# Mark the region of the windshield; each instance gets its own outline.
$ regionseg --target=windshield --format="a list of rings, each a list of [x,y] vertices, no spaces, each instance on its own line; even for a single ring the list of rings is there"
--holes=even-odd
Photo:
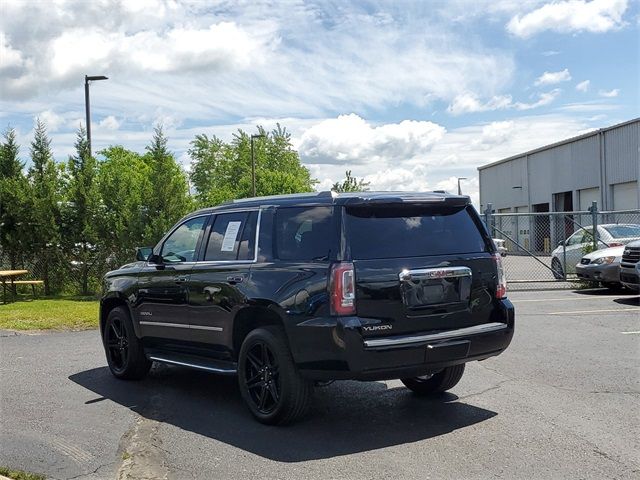
[[[352,259],[372,259],[406,257],[461,254],[468,253],[487,252],[488,248],[479,226],[472,217],[471,207],[466,207],[400,206],[365,206],[347,208],[347,230]]]
[[[640,237],[640,225],[635,225],[631,224],[629,225],[620,225],[602,226],[613,238],[621,238]]]

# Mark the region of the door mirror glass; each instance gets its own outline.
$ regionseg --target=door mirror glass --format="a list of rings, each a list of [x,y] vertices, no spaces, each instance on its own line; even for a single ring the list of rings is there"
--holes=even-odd
[[[136,260],[141,261],[147,261],[153,252],[153,248],[151,247],[137,247],[136,250]]]

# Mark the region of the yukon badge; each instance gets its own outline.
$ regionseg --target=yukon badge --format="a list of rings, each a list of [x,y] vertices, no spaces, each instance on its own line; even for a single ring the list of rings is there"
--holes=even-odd
[[[393,328],[392,325],[376,325],[372,326],[364,326],[362,327],[364,331],[375,331],[390,330]]]

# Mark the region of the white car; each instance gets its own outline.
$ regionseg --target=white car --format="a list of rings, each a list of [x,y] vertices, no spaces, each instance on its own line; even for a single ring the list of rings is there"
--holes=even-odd
[[[589,281],[601,283],[605,287],[612,289],[620,288],[622,285],[620,281],[620,265],[625,246],[618,246],[598,250],[583,256],[580,261],[575,267],[578,278]]]
[[[575,266],[585,254],[586,251],[593,241],[592,236],[592,231],[590,227],[586,227],[586,229],[580,229],[570,236],[564,242],[560,242],[557,248],[552,251],[552,261],[551,265],[555,279],[560,279],[564,277],[565,259],[566,257],[566,274],[575,273]],[[636,224],[603,224],[597,226],[598,236],[598,249],[624,245],[632,241],[640,239],[640,225]]]

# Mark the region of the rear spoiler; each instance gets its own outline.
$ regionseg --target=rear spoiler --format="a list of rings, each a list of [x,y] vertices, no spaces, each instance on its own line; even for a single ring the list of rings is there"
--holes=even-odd
[[[393,196],[377,196],[367,197],[365,192],[362,196],[345,199],[343,204],[346,206],[386,205],[386,204],[395,205],[413,205],[417,206],[424,205],[441,205],[451,207],[463,207],[471,204],[471,200],[469,196],[459,195],[437,194],[431,193]]]

